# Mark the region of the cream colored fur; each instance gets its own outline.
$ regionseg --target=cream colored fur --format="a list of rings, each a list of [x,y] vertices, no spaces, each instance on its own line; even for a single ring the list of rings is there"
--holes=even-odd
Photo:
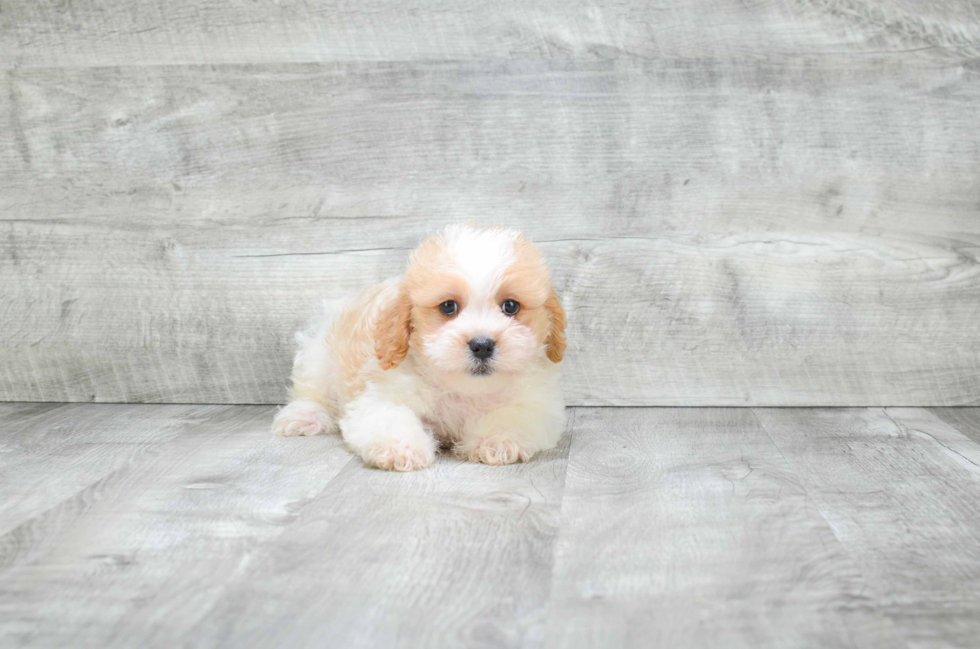
[[[365,290],[343,304],[326,304],[307,331],[297,335],[299,350],[294,360],[292,401],[276,415],[272,432],[285,436],[325,434],[338,428],[349,447],[371,466],[403,472],[431,465],[440,446],[451,449],[461,458],[495,465],[529,460],[536,452],[555,446],[562,432],[564,411],[558,384],[558,364],[565,350],[565,316],[541,257],[530,241],[511,229],[451,226],[422,243],[415,252],[404,275]],[[474,375],[476,361],[468,345],[473,337],[490,337],[496,342],[488,374]],[[504,314],[500,305],[507,299],[517,300],[522,306],[516,317]],[[437,307],[447,299],[458,302],[459,312],[448,318]]]

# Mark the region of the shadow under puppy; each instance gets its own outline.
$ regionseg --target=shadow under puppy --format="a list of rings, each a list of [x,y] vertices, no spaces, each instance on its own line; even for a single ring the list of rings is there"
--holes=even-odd
[[[564,408],[558,385],[558,367],[565,350],[566,317],[543,260],[531,241],[515,230],[454,225],[427,239],[414,251],[405,274],[365,290],[338,308],[326,309],[307,332],[296,335],[300,346],[292,368],[292,401],[276,414],[273,433],[286,436],[323,434],[338,426],[345,441],[369,466],[406,472],[432,465],[438,446],[450,447],[459,458],[490,464],[506,464],[527,460],[537,452],[555,446],[563,430]]]

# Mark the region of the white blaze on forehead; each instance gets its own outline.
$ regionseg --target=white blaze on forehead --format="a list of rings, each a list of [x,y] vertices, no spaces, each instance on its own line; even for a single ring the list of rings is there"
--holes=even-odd
[[[449,252],[454,258],[455,263],[475,294],[483,298],[492,296],[504,270],[516,260],[514,243],[520,235],[517,231],[500,229],[480,230],[465,226],[457,226],[447,229],[446,234]]]

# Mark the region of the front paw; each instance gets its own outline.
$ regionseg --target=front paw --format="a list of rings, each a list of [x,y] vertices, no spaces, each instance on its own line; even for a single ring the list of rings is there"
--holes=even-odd
[[[433,464],[435,457],[435,443],[431,440],[415,440],[397,439],[380,440],[370,445],[362,454],[363,458],[368,465],[385,470],[404,472],[426,468]]]
[[[529,461],[531,455],[515,440],[503,437],[494,436],[456,447],[456,454],[463,459],[490,465],[503,465]]]
[[[274,419],[272,429],[273,434],[279,436],[309,436],[327,433],[333,428],[333,421],[328,411],[318,403],[306,400],[297,400],[288,404],[277,413]]]

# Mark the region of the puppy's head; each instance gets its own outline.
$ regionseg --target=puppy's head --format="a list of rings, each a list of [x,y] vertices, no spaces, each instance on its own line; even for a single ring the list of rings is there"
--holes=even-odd
[[[412,256],[398,296],[382,313],[375,330],[376,353],[384,370],[397,366],[413,348],[428,369],[447,375],[471,378],[503,377],[524,372],[536,358],[546,357],[553,363],[561,362],[564,353],[566,317],[557,295],[551,285],[548,270],[533,244],[517,231],[500,228],[481,229],[468,225],[450,227],[422,243]]]

